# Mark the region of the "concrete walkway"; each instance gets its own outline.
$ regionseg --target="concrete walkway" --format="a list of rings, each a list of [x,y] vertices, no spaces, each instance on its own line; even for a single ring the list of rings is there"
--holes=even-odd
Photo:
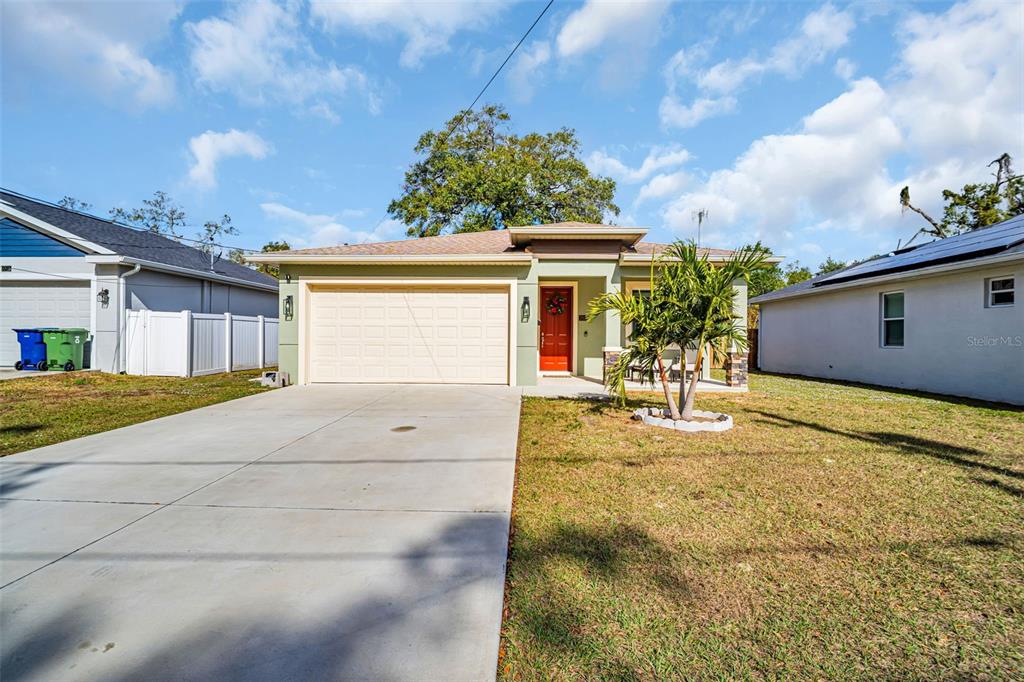
[[[319,386],[283,389],[0,459],[0,620],[3,680],[106,680],[491,679],[495,675],[520,401],[517,390],[503,387]]]

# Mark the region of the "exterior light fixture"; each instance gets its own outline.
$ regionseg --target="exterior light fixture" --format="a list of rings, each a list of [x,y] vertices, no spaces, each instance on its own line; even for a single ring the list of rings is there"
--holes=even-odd
[[[283,308],[283,313],[286,320],[292,320],[294,312],[294,302],[293,295],[288,295],[284,297]]]
[[[531,311],[530,301],[528,296],[524,296],[521,307],[521,322],[525,323],[530,321]]]
[[[108,307],[109,303],[109,289],[104,288],[98,291],[96,296],[97,300],[101,305],[104,308]]]

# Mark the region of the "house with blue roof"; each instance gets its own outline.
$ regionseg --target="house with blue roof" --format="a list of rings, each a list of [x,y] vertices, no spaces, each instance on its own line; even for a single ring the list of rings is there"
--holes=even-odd
[[[11,367],[20,356],[14,328],[54,326],[84,328],[90,330],[89,362],[93,368],[113,372],[125,371],[125,361],[122,337],[128,310],[183,311],[277,317],[278,285],[274,278],[225,258],[216,257],[172,239],[0,189],[0,367]]]
[[[1021,290],[1024,283],[1024,214],[1003,222],[963,234],[904,249],[753,298],[749,303],[761,306],[757,358],[762,371],[844,380],[1024,405],[1024,301]]]

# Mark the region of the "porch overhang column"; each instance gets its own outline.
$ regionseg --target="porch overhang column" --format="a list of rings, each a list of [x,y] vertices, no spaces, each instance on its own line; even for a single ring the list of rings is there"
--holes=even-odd
[[[748,355],[747,350],[738,348],[734,343],[728,350],[725,367],[726,373],[726,382],[728,386],[746,387],[748,383]],[[733,302],[733,314],[745,335],[747,330],[747,283],[743,279],[738,279],[733,282],[734,297]]]
[[[604,317],[605,337],[603,349],[603,378],[607,377],[608,370],[617,361],[622,350],[622,326],[621,319],[617,312],[609,310],[603,313]],[[621,291],[621,281],[617,267],[614,273],[605,279],[605,291],[611,293],[617,293]]]

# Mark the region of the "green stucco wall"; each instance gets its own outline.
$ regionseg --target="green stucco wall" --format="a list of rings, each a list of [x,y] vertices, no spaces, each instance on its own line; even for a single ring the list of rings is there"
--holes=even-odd
[[[285,265],[281,267],[280,293],[282,304],[279,331],[279,367],[291,374],[293,381],[298,379],[299,284],[302,280],[338,277],[375,279],[390,278],[414,282],[430,278],[496,280],[516,280],[515,310],[516,328],[515,333],[516,385],[533,385],[537,383],[538,339],[538,317],[542,304],[539,298],[539,287],[546,282],[575,282],[577,286],[576,335],[576,373],[597,380],[602,379],[604,347],[621,347],[625,329],[615,314],[603,314],[593,321],[579,320],[587,313],[589,301],[605,290],[622,290],[628,281],[649,281],[650,268],[642,266],[621,267],[617,260],[543,259],[527,264],[511,266],[321,265]],[[736,301],[737,315],[746,323],[746,286],[739,283],[742,290]],[[284,314],[284,299],[290,295],[294,297],[294,313],[289,320]],[[522,320],[521,309],[524,297],[529,298],[530,319]]]

